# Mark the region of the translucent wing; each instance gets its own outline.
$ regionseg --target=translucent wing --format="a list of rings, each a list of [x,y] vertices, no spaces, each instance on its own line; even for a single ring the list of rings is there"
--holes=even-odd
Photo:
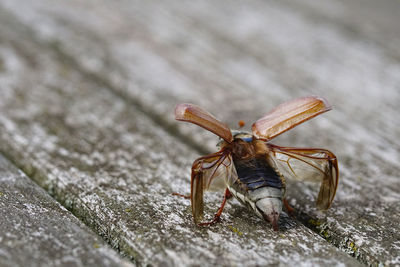
[[[275,162],[277,170],[286,178],[291,178],[302,181],[320,182],[321,184],[319,193],[317,199],[316,204],[319,209],[325,210],[329,208],[334,198],[338,184],[339,174],[338,165],[336,156],[328,150],[315,148],[295,148],[281,147],[270,144],[268,144],[270,151],[270,159]]]
[[[203,196],[204,190],[222,188],[226,188],[225,181],[230,178],[233,174],[234,167],[230,153],[225,151],[221,151],[197,159],[193,164],[192,168],[191,185],[191,196],[192,212],[195,223],[197,223],[201,221],[203,217],[203,207],[204,209]]]
[[[330,110],[332,108],[327,101],[323,98],[315,96],[310,96],[299,98],[281,104],[253,124],[252,129],[253,134],[258,137],[264,139],[269,140],[290,129],[320,114]]]
[[[229,127],[225,124],[216,119],[215,117],[203,109],[196,105],[183,103],[184,104],[178,104],[175,109],[175,120],[190,122],[198,125],[212,132],[222,138],[229,143],[233,141],[232,134]]]

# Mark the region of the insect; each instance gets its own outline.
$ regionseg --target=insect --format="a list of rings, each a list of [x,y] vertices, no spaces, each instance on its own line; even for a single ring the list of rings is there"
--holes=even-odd
[[[221,140],[218,145],[220,151],[196,159],[192,165],[190,198],[194,222],[199,225],[210,225],[218,222],[226,202],[232,195],[255,212],[258,216],[270,222],[274,230],[278,230],[278,220],[282,210],[282,202],[288,209],[292,209],[284,198],[286,189],[285,178],[291,178],[301,181],[320,182],[320,189],[316,201],[316,207],[324,211],[330,207],[335,195],[338,184],[339,174],[337,159],[333,153],[326,149],[312,148],[301,148],[283,147],[271,144],[270,140],[292,128],[332,108],[324,98],[313,96],[309,96],[292,100],[281,104],[253,124],[251,132],[232,130],[209,113],[196,105],[183,103],[176,106],[175,111],[175,119],[196,124],[219,136]],[[225,189],[223,201],[212,221],[202,222],[204,209],[203,194],[205,190],[221,187]]]

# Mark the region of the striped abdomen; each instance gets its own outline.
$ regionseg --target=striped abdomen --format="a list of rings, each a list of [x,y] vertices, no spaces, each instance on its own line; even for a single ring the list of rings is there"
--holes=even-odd
[[[234,158],[234,163],[239,180],[238,182],[242,183],[249,190],[255,190],[255,189],[268,186],[280,189],[284,187],[284,185],[281,178],[270,165],[266,162],[265,158],[258,158],[256,157],[250,160],[235,160]]]
[[[228,188],[233,195],[240,201],[253,209],[257,215],[271,222],[276,230],[277,228],[277,221],[282,210],[282,200],[285,189],[285,185],[281,178],[267,162],[264,158],[254,158],[249,160],[234,160],[234,164],[237,172],[238,178],[234,183],[228,186]]]

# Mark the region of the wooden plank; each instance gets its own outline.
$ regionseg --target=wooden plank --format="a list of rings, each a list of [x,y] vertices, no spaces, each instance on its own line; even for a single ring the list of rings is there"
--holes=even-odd
[[[235,201],[229,204],[222,223],[210,228],[199,228],[193,224],[188,201],[170,195],[174,191],[188,193],[189,168],[196,152],[153,122],[142,112],[98,82],[83,75],[64,61],[52,49],[32,39],[30,30],[2,11],[0,29],[2,41],[1,54],[3,68],[1,88],[3,96],[0,100],[0,149],[33,179],[113,246],[139,265],[191,265],[196,264],[209,265],[262,265],[273,264],[358,265],[357,261],[330,244],[307,228],[286,216],[282,216],[280,233],[274,232],[269,225],[249,212]],[[211,204],[219,202],[221,195],[210,195]],[[211,216],[215,209],[214,205],[208,205],[207,211]]]
[[[99,237],[73,215],[52,198],[46,192],[0,155],[0,218],[0,266],[7,266],[133,266],[130,262],[122,259]]]
[[[22,21],[30,26],[37,41],[58,52],[59,56],[90,77],[116,92],[171,132],[177,133],[171,114],[172,108],[178,102],[189,101],[201,105],[234,127],[238,118],[251,122],[282,101],[306,94],[322,95],[331,101],[335,110],[277,139],[278,144],[296,146],[319,146],[329,148],[339,156],[341,180],[336,200],[331,211],[324,217],[312,209],[312,192],[310,188],[297,185],[290,186],[292,202],[299,211],[299,218],[337,246],[368,264],[398,264],[399,244],[398,227],[394,224],[398,219],[399,182],[397,178],[400,145],[396,137],[400,134],[397,121],[398,111],[399,61],[393,55],[397,51],[377,41],[376,35],[366,34],[360,19],[345,21],[355,34],[351,35],[339,22],[341,17],[330,19],[329,23],[319,24],[327,15],[323,8],[301,9],[288,3],[237,1],[233,4],[222,1],[188,3],[147,1],[134,4],[130,0],[116,3],[71,1],[67,3],[43,1],[16,6],[5,1],[5,5]],[[177,125],[180,132],[191,136],[181,139],[199,150],[213,151],[215,138],[195,127]],[[398,17],[379,11],[375,16],[381,18],[386,17],[387,25],[396,24]],[[382,39],[393,31],[382,31]],[[370,22],[379,29],[382,24]],[[364,12],[368,13],[368,7],[363,7]],[[330,10],[327,2],[325,9]]]
[[[388,57],[392,57],[398,61],[400,58],[400,30],[395,20],[400,16],[400,3],[396,0],[385,0],[384,3],[371,0],[352,0],[321,2],[306,0],[298,0],[296,1],[286,1],[291,5],[296,5],[296,9],[317,23],[322,24],[332,24],[346,34],[351,38],[358,38],[365,39],[382,47],[384,52]]]

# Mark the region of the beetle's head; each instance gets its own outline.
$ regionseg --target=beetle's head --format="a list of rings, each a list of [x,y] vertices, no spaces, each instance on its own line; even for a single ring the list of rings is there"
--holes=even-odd
[[[250,132],[237,130],[231,130],[234,140],[240,139],[246,142],[251,142],[253,138],[253,136]]]
[[[250,132],[237,130],[231,130],[234,140],[238,140],[238,139],[242,140],[246,142],[250,142],[253,140],[253,136]],[[223,149],[221,148],[228,144],[224,139],[220,138],[218,143],[217,144],[218,149]]]

